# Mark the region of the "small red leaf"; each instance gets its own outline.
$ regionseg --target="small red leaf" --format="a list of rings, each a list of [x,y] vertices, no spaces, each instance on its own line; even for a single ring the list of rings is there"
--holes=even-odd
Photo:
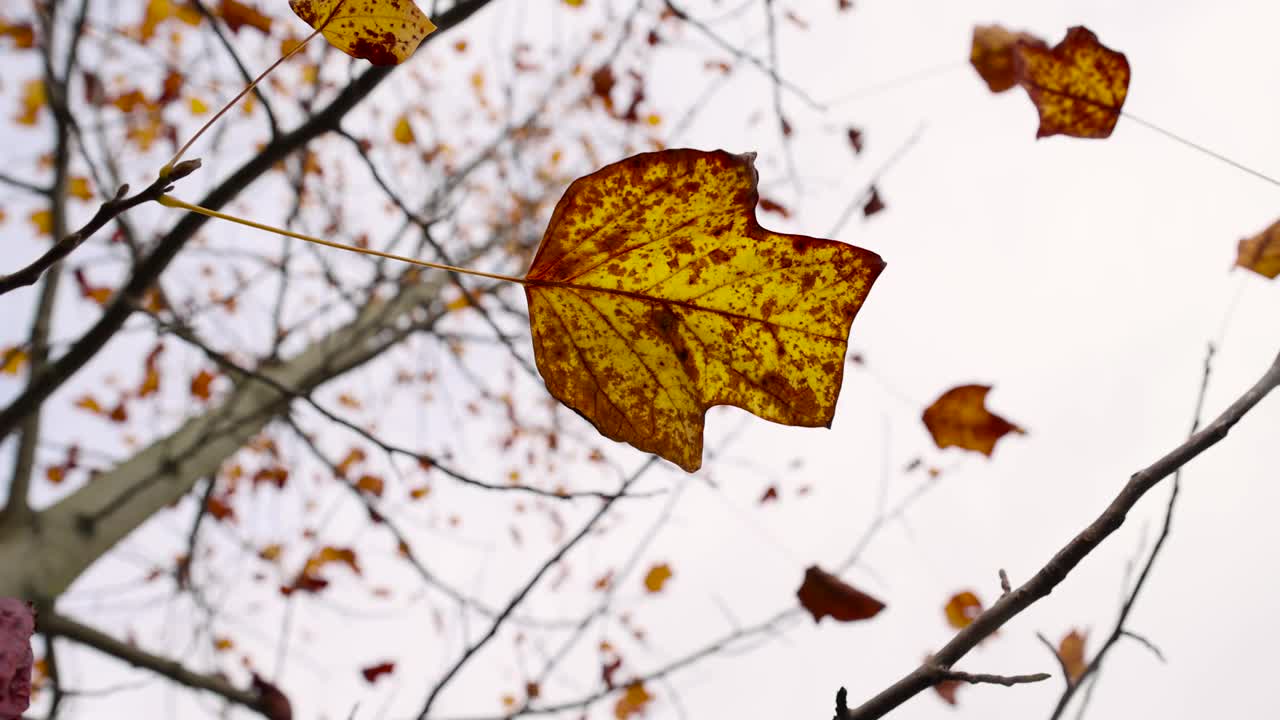
[[[839,621],[847,622],[868,619],[878,614],[886,606],[882,602],[868,595],[815,566],[811,566],[806,571],[804,580],[797,594],[801,605],[812,614],[816,623],[826,616],[830,616]]]

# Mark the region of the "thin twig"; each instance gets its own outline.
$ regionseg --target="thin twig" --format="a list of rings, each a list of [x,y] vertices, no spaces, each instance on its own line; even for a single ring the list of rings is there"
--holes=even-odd
[[[184,686],[214,693],[227,700],[269,717],[267,708],[263,706],[261,697],[258,692],[237,688],[221,677],[202,674],[189,670],[179,662],[152,654],[133,645],[116,639],[101,631],[50,610],[42,610],[37,619],[40,630],[52,636],[65,638],[85,645],[134,666],[154,672]]]
[[[1024,584],[1001,598],[959,633],[933,657],[933,664],[947,669],[1011,619],[1051,592],[1086,557],[1123,524],[1127,514],[1141,498],[1159,482],[1226,437],[1231,428],[1280,384],[1280,355],[1277,355],[1256,383],[1241,395],[1209,425],[1146,468],[1134,474],[1107,508],[1089,525],[1070,541]],[[880,718],[934,684],[930,663],[918,667],[850,713],[849,717],[858,720]]]
[[[1050,717],[1054,720],[1062,716],[1082,681],[1099,671],[1103,660],[1124,634],[1125,626],[1140,593],[1149,577],[1155,562],[1170,535],[1174,511],[1179,494],[1182,469],[1180,468],[1174,473],[1171,492],[1167,503],[1160,533],[1152,547],[1147,559],[1122,606],[1112,631],[1086,666],[1076,683],[1069,685],[1063,693]],[[1194,435],[1200,426],[1204,403],[1212,371],[1212,363],[1216,347],[1210,342],[1206,349],[1201,380],[1189,435]],[[1149,641],[1143,640],[1144,644],[1154,648]],[[1088,706],[1082,703],[1081,713]]]
[[[122,185],[112,199],[103,203],[95,215],[80,229],[67,235],[53,245],[47,252],[27,266],[12,274],[0,277],[0,296],[18,288],[34,285],[44,272],[67,256],[114,218],[138,205],[157,200],[164,194],[173,189],[173,181],[184,177],[200,167],[199,159],[181,163],[166,177],[157,179],[143,191],[128,197],[129,185]]]

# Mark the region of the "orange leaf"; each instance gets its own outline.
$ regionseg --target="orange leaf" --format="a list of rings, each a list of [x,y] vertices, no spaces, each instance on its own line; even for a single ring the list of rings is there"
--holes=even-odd
[[[662,456],[691,473],[701,466],[704,413],[713,405],[735,405],[770,421],[796,426],[830,426],[841,382],[850,325],[884,263],[876,254],[838,241],[773,233],[759,226],[753,212],[759,198],[753,156],[683,149],[640,154],[575,181],[559,201],[525,282],[536,362],[551,394],[590,421],[605,436]]]
[[[1017,79],[1027,92],[1039,112],[1040,123],[1036,138],[1060,134],[1083,138],[1105,138],[1110,136],[1119,118],[1127,93],[1131,70],[1125,56],[1101,45],[1095,35],[1084,27],[1077,26],[1069,29],[1065,38],[1051,50],[1042,43],[1019,40],[1014,46],[1014,56]]]
[[[67,190],[68,195],[83,201],[89,201],[93,197],[89,180],[83,176],[75,176],[69,179]]]
[[[211,395],[211,385],[216,376],[206,370],[202,370],[192,378],[190,385],[190,392],[192,396],[204,401],[210,400]]]
[[[82,397],[75,402],[75,407],[83,409],[96,414],[102,414],[104,410],[97,400],[93,396],[87,395]]]
[[[26,364],[29,358],[27,351],[20,347],[10,347],[0,353],[0,374],[13,375],[17,375]]]
[[[978,385],[963,385],[948,390],[923,412],[923,421],[939,448],[957,447],[982,453],[990,457],[998,440],[1010,432],[1024,434],[1024,430],[1002,418],[989,412],[985,406],[985,399],[992,386]]]
[[[953,628],[962,629],[968,626],[983,610],[983,606],[979,598],[972,591],[962,591],[952,596],[948,601],[944,609],[945,614],[948,622]]]
[[[228,651],[234,647],[234,643],[230,638],[224,637],[216,637],[213,643],[215,651],[222,652]]]
[[[1239,242],[1236,265],[1250,270],[1270,279],[1280,276],[1280,221],[1278,221],[1254,237],[1244,239]]]
[[[1085,643],[1087,639],[1087,634],[1073,629],[1061,639],[1057,653],[1065,669],[1070,683],[1074,685],[1083,675],[1087,667],[1085,656]]]
[[[17,49],[28,49],[35,46],[35,35],[33,26],[29,23],[10,23],[0,18],[0,38],[9,38],[13,40]]]
[[[644,579],[644,583],[646,590],[650,593],[657,593],[661,591],[669,579],[673,576],[673,572],[668,564],[664,563],[655,565],[649,570]]]
[[[21,112],[13,119],[19,124],[31,126],[35,125],[39,117],[39,113],[47,104],[46,88],[43,80],[37,78],[26,81],[23,85],[21,105]]]
[[[868,619],[873,617],[886,607],[884,603],[844,582],[834,575],[826,572],[814,565],[806,570],[803,582],[797,593],[800,605],[810,612],[816,623],[826,616],[830,616],[839,621],[848,622]]]
[[[367,474],[360,477],[356,483],[356,488],[361,491],[376,497],[381,497],[383,493],[385,484],[382,478],[372,475]]]
[[[175,19],[192,26],[198,25],[202,18],[200,12],[193,6],[185,2],[176,3],[171,0],[149,0],[142,23],[138,31],[139,36],[144,42],[153,38],[158,27],[162,23],[170,19]]]
[[[238,34],[239,30],[246,25],[266,34],[270,34],[272,18],[262,13],[255,7],[233,0],[221,0],[218,9],[218,14],[232,31]]]
[[[51,235],[53,231],[53,217],[51,211],[47,209],[32,211],[29,216],[29,220],[35,228],[38,234],[45,235]]]
[[[626,720],[634,715],[643,715],[648,704],[654,699],[641,682],[637,681],[628,685],[623,693],[615,704],[614,713],[616,720]]]
[[[315,29],[319,29],[331,45],[356,58],[366,59],[375,65],[396,65],[410,57],[424,38],[436,29],[435,25],[425,16],[412,0],[290,0],[290,7],[301,19]]]
[[[970,62],[993,93],[1002,93],[1018,84],[1014,55],[1014,46],[1020,41],[1033,46],[1048,48],[1043,41],[1028,33],[1022,32],[1015,33],[997,25],[974,26]]]

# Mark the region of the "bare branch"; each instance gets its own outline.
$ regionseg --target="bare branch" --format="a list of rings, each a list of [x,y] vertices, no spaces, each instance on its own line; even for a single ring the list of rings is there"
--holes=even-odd
[[[64,638],[81,643],[136,667],[152,671],[184,686],[213,693],[227,700],[269,717],[258,692],[237,688],[221,677],[197,673],[188,669],[179,662],[147,652],[135,646],[116,639],[101,631],[49,610],[42,610],[38,617],[38,625],[41,631],[51,636]]]
[[[156,200],[165,193],[173,189],[172,182],[191,173],[200,166],[200,160],[190,160],[177,165],[169,176],[158,178],[144,190],[132,196],[127,196],[129,185],[122,185],[111,200],[104,202],[92,218],[80,229],[65,236],[54,244],[47,252],[27,266],[12,274],[0,277],[0,296],[16,289],[35,284],[42,274],[52,266],[63,259],[117,216],[139,205]]]
[[[1025,583],[996,602],[959,633],[933,657],[932,664],[949,669],[980,642],[1028,607],[1047,595],[1086,557],[1123,524],[1128,512],[1151,488],[1227,436],[1231,428],[1280,384],[1280,354],[1260,378],[1208,426],[1146,468],[1134,474],[1113,501],[1097,518],[1066,545]],[[850,713],[848,717],[860,720],[882,717],[934,683],[930,663],[919,667]]]

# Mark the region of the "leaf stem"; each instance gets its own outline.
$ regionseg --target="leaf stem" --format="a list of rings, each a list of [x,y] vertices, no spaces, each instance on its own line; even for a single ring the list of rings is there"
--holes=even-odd
[[[1218,152],[1178,135],[1151,122],[1136,116],[1127,111],[1121,111],[1121,115],[1138,124],[1194,150],[1276,186],[1280,186],[1280,180],[1230,158]]]
[[[162,195],[157,201],[166,207],[177,208],[288,237],[301,240],[328,247],[402,262],[422,267],[453,272],[524,285],[527,280],[518,277],[492,273],[427,261],[386,252],[335,242],[242,218],[186,202],[169,195]]]
[[[160,169],[160,177],[165,177],[195,142],[200,137],[216,122],[273,71],[280,65],[302,49],[313,38],[322,32],[323,24],[277,60],[240,91],[234,98],[227,103],[214,115],[178,150],[171,160]]]

